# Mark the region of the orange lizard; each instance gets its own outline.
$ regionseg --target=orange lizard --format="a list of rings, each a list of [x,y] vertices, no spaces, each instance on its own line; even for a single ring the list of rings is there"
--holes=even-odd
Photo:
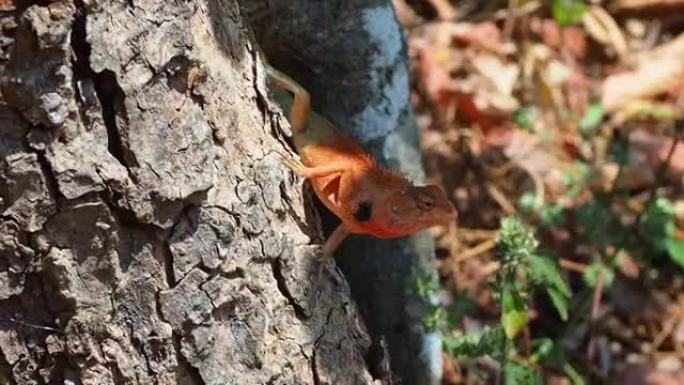
[[[324,255],[331,255],[349,233],[368,234],[378,238],[394,238],[408,235],[433,226],[447,223],[456,219],[457,214],[453,205],[447,198],[443,190],[435,185],[415,186],[405,178],[381,167],[352,139],[341,132],[326,119],[310,111],[310,95],[305,89],[288,76],[266,64],[267,76],[278,86],[292,93],[294,98],[281,98],[284,108],[290,107],[289,119],[291,124],[295,149],[302,160],[303,164],[283,155],[283,162],[299,175],[310,180],[315,193],[325,206],[341,219],[341,223],[331,235],[323,247]]]

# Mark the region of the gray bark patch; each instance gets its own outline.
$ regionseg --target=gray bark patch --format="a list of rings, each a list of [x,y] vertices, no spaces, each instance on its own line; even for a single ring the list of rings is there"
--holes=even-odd
[[[297,186],[273,154],[278,142],[273,137],[272,106],[265,96],[261,65],[255,57],[253,44],[234,1],[102,1],[40,3],[0,12],[0,205],[0,382],[20,384],[65,383],[92,384],[308,384],[315,375],[338,384],[371,384],[362,356],[370,343],[339,272],[331,268],[321,281],[313,272],[316,251],[300,228],[302,208]]]

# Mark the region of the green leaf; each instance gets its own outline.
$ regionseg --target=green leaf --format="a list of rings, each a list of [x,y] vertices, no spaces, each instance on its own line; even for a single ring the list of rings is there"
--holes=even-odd
[[[547,293],[551,300],[559,315],[563,321],[567,321],[568,317],[567,300],[568,296],[554,288],[547,288]]]
[[[666,239],[665,242],[666,248],[669,254],[672,261],[684,269],[684,241],[671,236]]]
[[[583,379],[579,373],[575,370],[573,366],[568,363],[563,364],[563,369],[565,373],[569,378],[571,381],[573,385],[585,385],[585,383]]]
[[[556,203],[551,203],[553,204],[544,205],[539,212],[539,217],[542,223],[547,226],[561,224],[563,219],[563,212],[565,208],[563,205]]]
[[[480,354],[477,349],[482,337],[472,334],[466,335],[442,335],[441,337],[443,349],[452,357],[459,357],[463,356],[468,357],[476,357]]]
[[[424,325],[428,331],[434,331],[438,330],[446,324],[447,313],[445,308],[439,304],[426,303],[425,313],[424,320]]]
[[[629,143],[623,139],[617,138],[615,140],[611,141],[609,151],[612,157],[618,164],[623,166],[626,165],[629,159]]]
[[[674,232],[674,207],[667,198],[658,198],[648,205],[642,214],[641,219],[639,224],[640,230],[656,252],[663,252],[667,250],[666,239]]]
[[[602,264],[598,262],[594,262],[588,266],[584,273],[583,277],[585,281],[589,287],[594,288],[598,281],[599,272],[603,271],[602,272],[603,276],[603,287],[606,288],[610,287],[614,279],[614,271],[608,268]]]
[[[567,301],[571,294],[570,289],[560,273],[555,262],[550,256],[542,255],[531,255],[528,272],[532,282],[539,286],[545,287],[548,294],[554,306],[557,310],[562,320],[566,322],[568,318]]]
[[[527,213],[538,212],[542,208],[543,204],[542,200],[534,193],[526,192],[521,195],[518,205],[523,211]]]
[[[598,249],[611,245],[619,244],[625,236],[625,231],[616,214],[612,211],[610,206],[611,202],[607,199],[594,199],[579,206],[576,210],[576,220],[581,224],[579,234],[583,242],[595,245]]]
[[[479,343],[478,348],[480,355],[486,354],[490,356],[498,362],[502,362],[506,354],[506,336],[504,331],[500,326],[492,329],[488,329],[482,336]]]
[[[506,337],[501,327],[497,327],[492,329],[486,328],[481,335],[470,334],[464,335],[442,335],[442,344],[445,351],[453,357],[464,357],[473,358],[485,355],[488,355],[500,363],[504,359]]]
[[[440,285],[438,279],[435,275],[428,272],[422,271],[417,271],[412,275],[411,280],[408,285],[411,293],[425,300],[439,291]]]
[[[519,363],[511,362],[507,362],[503,369],[504,381],[504,385],[534,385],[541,384],[538,374],[532,369]]]
[[[560,26],[568,26],[574,24],[579,21],[586,9],[586,5],[580,1],[574,0],[552,0],[552,16]]]
[[[555,261],[552,257],[545,255],[535,255],[530,256],[528,267],[529,267],[528,273],[533,282],[538,285],[555,289],[561,294],[567,297],[569,297],[571,293],[567,284],[561,275]]]
[[[586,110],[584,114],[579,123],[580,130],[583,135],[588,136],[594,133],[602,121],[604,116],[604,111],[600,103],[596,102],[593,102],[588,105]]]
[[[532,110],[529,108],[518,108],[513,114],[513,122],[521,128],[528,131],[530,130],[533,122]]]
[[[549,338],[539,338],[531,341],[532,352],[533,352],[530,358],[535,363],[546,358],[546,357],[550,355],[554,348],[554,342]]]
[[[565,183],[568,188],[564,194],[565,197],[572,199],[576,197],[583,192],[586,185],[591,176],[591,168],[587,163],[577,160],[572,163],[572,167],[565,170],[564,173],[564,179]]]
[[[497,235],[496,250],[496,256],[505,264],[511,264],[519,263],[527,259],[531,253],[533,253],[538,244],[531,230],[527,228],[519,218],[515,217],[507,217],[501,220],[500,230]]]
[[[450,304],[446,306],[446,321],[448,326],[458,325],[462,320],[465,315],[470,313],[476,309],[478,305],[474,299],[466,294],[460,293],[455,293]]]
[[[507,338],[512,339],[526,326],[527,320],[526,306],[517,290],[513,287],[507,284],[503,291],[502,300],[502,308],[501,323],[504,329]]]

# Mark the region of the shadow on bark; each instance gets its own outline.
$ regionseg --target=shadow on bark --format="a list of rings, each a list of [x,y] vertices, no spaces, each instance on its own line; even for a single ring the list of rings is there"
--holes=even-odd
[[[417,142],[417,133],[408,95],[407,59],[403,39],[389,0],[356,0],[340,2],[321,2],[313,0],[278,0],[273,1],[242,1],[241,6],[254,27],[256,37],[270,62],[302,84],[311,93],[313,108],[360,142],[378,161],[419,181],[423,178]],[[410,292],[409,286],[417,273],[435,274],[432,240],[427,234],[396,240],[380,240],[351,235],[336,254],[338,267],[343,271],[372,339],[372,348],[366,353],[367,363],[374,377],[386,383],[423,384],[438,382],[441,375],[441,347],[438,339],[423,328],[423,310],[421,301]],[[316,209],[322,213],[326,237],[335,227],[338,221],[319,204]]]

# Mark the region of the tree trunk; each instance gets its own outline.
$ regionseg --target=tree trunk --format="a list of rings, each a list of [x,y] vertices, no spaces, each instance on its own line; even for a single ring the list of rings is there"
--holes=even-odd
[[[284,118],[269,98],[254,46],[235,1],[93,0],[40,1],[35,4],[2,0],[0,4],[0,75],[0,371],[1,384],[372,384],[365,360],[370,342],[349,297],[347,283],[330,262],[317,260],[309,236],[316,236],[316,225],[306,221],[302,193],[273,151],[281,145],[276,138]]]
[[[241,4],[252,21],[257,37],[270,61],[277,67],[295,78],[311,93],[313,108],[359,141],[380,162],[418,182],[423,181],[416,125],[409,97],[410,88],[406,50],[401,30],[389,0],[356,0],[334,1],[304,0],[241,0]],[[360,236],[350,236],[336,255],[338,264],[344,272],[373,340],[371,365],[375,376],[390,382],[412,385],[434,384],[439,382],[441,375],[441,344],[439,338],[424,327],[425,313],[423,299],[410,292],[417,280],[436,275],[434,264],[434,244],[429,234],[424,233],[398,240],[381,240]],[[386,369],[385,349],[389,352],[391,372]]]

